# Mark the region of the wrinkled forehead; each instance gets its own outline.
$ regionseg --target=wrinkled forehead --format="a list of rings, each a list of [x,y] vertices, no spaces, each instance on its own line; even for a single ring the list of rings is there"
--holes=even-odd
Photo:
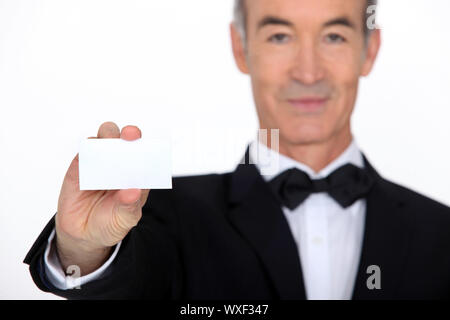
[[[276,17],[291,22],[293,27],[303,28],[308,27],[319,27],[331,20],[345,17],[357,28],[363,30],[363,25],[367,0],[245,0],[245,4],[247,16],[247,26],[250,33],[255,32],[262,21],[268,17]]]

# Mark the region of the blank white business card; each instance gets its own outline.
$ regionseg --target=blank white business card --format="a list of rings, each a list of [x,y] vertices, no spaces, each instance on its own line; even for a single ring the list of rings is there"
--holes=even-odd
[[[172,189],[172,164],[170,139],[162,138],[142,138],[134,141],[128,141],[121,139],[85,139],[81,141],[79,153],[79,176],[80,190],[108,190],[129,189],[133,188],[142,189]]]

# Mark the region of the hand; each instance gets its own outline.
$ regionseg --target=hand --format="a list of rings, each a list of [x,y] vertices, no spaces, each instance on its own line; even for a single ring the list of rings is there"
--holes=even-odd
[[[150,190],[131,189],[121,190],[80,191],[79,182],[79,163],[77,154],[70,165],[64,179],[59,197],[57,213],[55,218],[56,232],[56,243],[59,257],[64,269],[74,264],[79,266],[83,275],[91,272],[101,266],[108,257],[112,247],[123,239],[138,222],[142,216],[142,208],[146,201]],[[98,136],[93,138],[105,139],[112,138],[119,138],[130,141],[141,138],[141,130],[134,126],[125,126],[121,132],[116,124],[111,122],[106,122],[101,125],[98,131]]]

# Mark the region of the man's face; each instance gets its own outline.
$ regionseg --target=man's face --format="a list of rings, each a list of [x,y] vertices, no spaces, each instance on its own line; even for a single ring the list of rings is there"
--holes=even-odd
[[[281,143],[298,144],[321,143],[345,131],[350,132],[350,118],[356,101],[359,77],[369,74],[379,48],[379,35],[378,30],[372,34],[366,47],[365,41],[363,16],[366,4],[366,0],[247,0],[247,53],[244,48],[236,30],[232,25],[233,50],[240,70],[251,77],[253,93],[261,128],[279,128]]]

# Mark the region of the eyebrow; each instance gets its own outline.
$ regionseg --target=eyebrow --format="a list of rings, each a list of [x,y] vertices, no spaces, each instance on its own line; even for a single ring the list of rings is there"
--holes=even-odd
[[[272,16],[266,16],[260,20],[257,26],[257,31],[262,28],[268,25],[281,25],[291,27],[295,26],[294,25],[293,23],[287,20],[278,17]],[[323,24],[323,27],[328,27],[332,26],[337,25],[345,26],[354,29],[356,29],[355,25],[347,17],[343,16],[328,21]]]
[[[293,27],[293,23],[287,20],[273,16],[267,16],[262,19],[259,22],[257,26],[257,30],[258,30],[268,25],[282,25],[290,27]]]
[[[354,29],[356,29],[355,25],[347,17],[343,16],[344,17],[339,17],[326,22],[323,26],[326,27],[337,25],[345,26]]]

